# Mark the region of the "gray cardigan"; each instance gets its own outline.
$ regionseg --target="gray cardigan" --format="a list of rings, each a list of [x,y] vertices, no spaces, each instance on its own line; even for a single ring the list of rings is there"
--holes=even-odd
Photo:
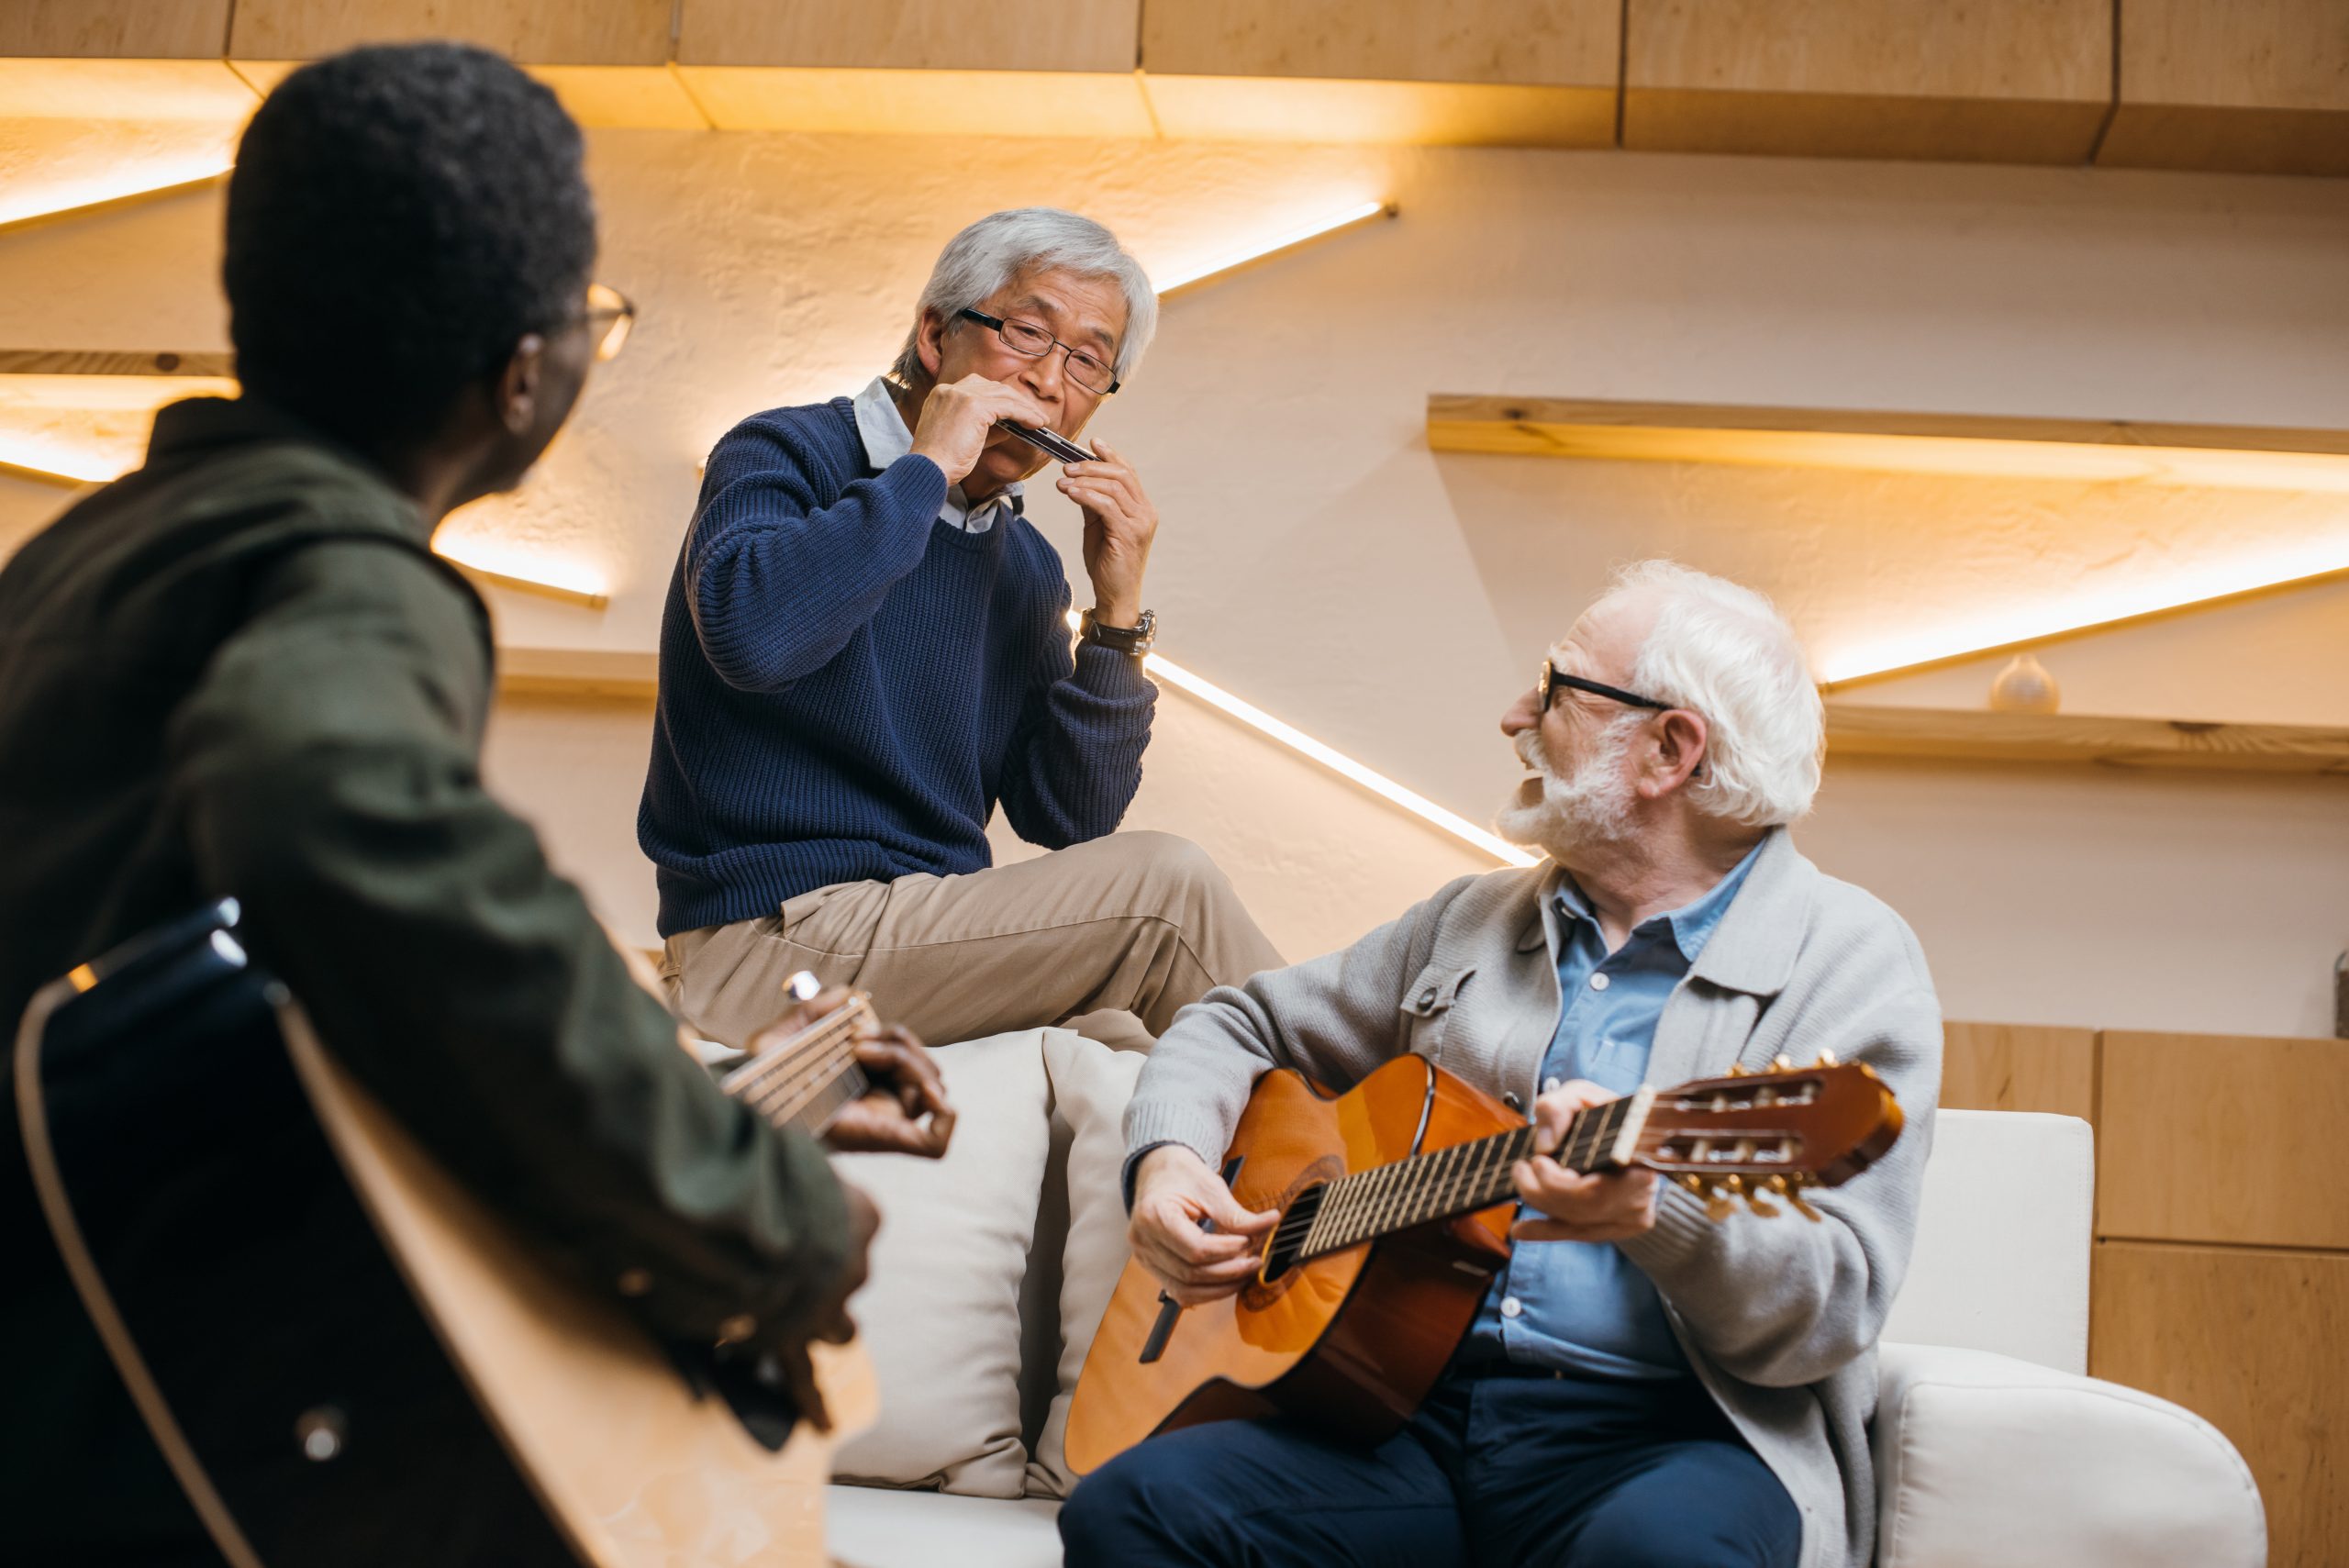
[[[1697,1197],[1674,1184],[1661,1187],[1654,1229],[1619,1246],[1655,1282],[1675,1331],[1700,1379],[1793,1497],[1804,1518],[1803,1568],[1865,1568],[1873,1551],[1876,1507],[1866,1429],[1877,1399],[1875,1344],[1907,1267],[1941,1073],[1942,1017],[1921,950],[1904,921],[1871,895],[1819,873],[1782,830],[1772,833],[1744,885],[1661,1014],[1647,1077],[1660,1087],[1785,1055],[1805,1064],[1825,1051],[1871,1066],[1896,1095],[1907,1129],[1885,1160],[1846,1185],[1814,1195],[1824,1222],[1738,1214],[1714,1224]],[[1548,864],[1461,879],[1345,950],[1216,991],[1181,1013],[1145,1064],[1125,1121],[1129,1150],[1177,1140],[1219,1164],[1256,1077],[1274,1066],[1292,1066],[1330,1085],[1347,1086],[1392,1055],[1413,1051],[1511,1104],[1529,1106],[1562,1009],[1553,951],[1558,867]]]

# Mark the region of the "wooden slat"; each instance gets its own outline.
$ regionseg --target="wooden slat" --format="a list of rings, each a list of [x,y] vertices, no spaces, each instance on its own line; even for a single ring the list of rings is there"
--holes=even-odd
[[[69,57],[133,59],[216,59],[221,56],[232,0],[139,0],[135,4],[103,4],[96,0],[9,0],[0,6],[0,57]]]
[[[2349,1536],[2349,1470],[2338,1462],[2342,1420],[2349,1404],[2349,1255],[2103,1242],[2097,1246],[2092,1264],[2090,1373],[2169,1399],[2211,1421],[2241,1451],[2254,1477],[2267,1515],[2272,1568],[2322,1568],[2339,1562],[2338,1544]]]
[[[227,52],[239,61],[272,61],[312,59],[362,43],[455,38],[530,63],[662,66],[669,60],[672,0],[466,0],[461,5],[443,0],[237,0]]]
[[[138,376],[230,377],[234,375],[234,354],[228,352],[194,351],[187,352],[0,349],[0,375]]]
[[[1829,702],[1827,706],[1828,745],[1831,754],[1936,758],[1955,761],[2091,763],[2114,767],[2264,772],[2349,775],[2349,729],[2308,726],[2210,723],[2056,714],[2047,716]]]
[[[1615,87],[1542,86],[1420,81],[1336,80],[1271,76],[1207,76],[1148,73],[1138,78],[1160,133],[1170,139],[1404,145],[1605,148],[1614,144]]]
[[[1943,1082],[1938,1104],[1946,1108],[2041,1112],[2072,1116],[2094,1122],[2097,1041],[2093,1031],[2083,1029],[1955,1022],[1945,1024]]]
[[[810,131],[821,133],[1144,139],[1156,134],[1136,75],[1051,72],[858,70],[840,68],[677,65],[674,70],[715,127],[721,129]]]
[[[1277,6],[1256,0],[1181,0],[1145,7],[1142,17],[1141,67],[1151,74],[1379,80],[1600,88],[1611,95],[1618,78],[1620,30],[1620,0],[1453,0],[1452,4],[1363,6],[1356,0],[1285,0]]]
[[[2349,430],[1818,408],[1754,405],[1723,405],[1433,393],[1428,398],[1428,435],[1435,450],[1586,457],[1659,458],[1670,461],[1787,462],[1765,442],[1737,448],[1731,439],[1740,436],[1842,436],[1900,439],[2033,443],[2143,449],[2349,456]],[[1836,465],[1868,466],[1865,449],[1851,445]]]
[[[2064,163],[2087,159],[2110,99],[2112,24],[2110,0],[1975,0],[1960,6],[1943,0],[1627,0],[1623,143],[1627,148],[1800,156],[1930,159]]]
[[[2120,103],[2097,160],[2106,165],[2332,175],[2349,174],[2349,6],[2339,0],[2121,0]]]
[[[553,91],[566,110],[581,126],[634,128],[686,129],[714,128],[674,72],[667,66],[632,66],[534,64],[527,66],[529,74]],[[260,95],[266,95],[302,61],[239,60],[232,67]]]
[[[1135,68],[1141,0],[1022,0],[975,6],[963,0],[830,0],[822,4],[780,4],[775,0],[683,0],[676,58],[681,64],[907,70],[1130,72]]]
[[[2099,1097],[2098,1235],[2111,1238],[2349,1249],[2349,1207],[2326,1195],[2349,1123],[2349,1050],[2337,1040],[2112,1032],[2103,1035]],[[2197,917],[2182,889],[2181,920]],[[2229,984],[2224,967],[2215,967],[2210,983]]]

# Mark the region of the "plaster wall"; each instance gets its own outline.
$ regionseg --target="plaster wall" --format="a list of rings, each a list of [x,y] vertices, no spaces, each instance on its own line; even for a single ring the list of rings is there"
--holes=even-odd
[[[502,640],[523,646],[649,649],[703,450],[743,412],[852,391],[891,357],[934,250],[968,217],[1023,202],[1075,206],[1113,224],[1148,264],[1171,268],[1367,196],[1395,197],[1404,215],[1171,301],[1146,365],[1097,423],[1140,467],[1165,518],[1150,580],[1168,655],[1468,817],[1483,818],[1516,773],[1492,720],[1615,562],[1659,552],[1745,579],[1776,596],[1820,660],[1909,628],[2042,606],[2052,615],[2114,587],[2179,582],[2244,554],[2349,541],[2343,497],[2108,484],[1593,462],[1430,453],[1420,428],[1427,392],[1488,392],[2330,427],[2349,426],[2349,184],[2326,181],[1540,152],[596,131],[590,140],[607,239],[601,273],[640,301],[642,328],[527,490],[452,519],[450,528],[592,567],[612,585],[608,611],[498,593]],[[2349,781],[1837,763],[1802,842],[1826,867],[1879,891],[1918,926],[1956,1017],[2265,1033],[2324,1033],[2326,970],[2349,930]],[[1133,823],[1188,833],[1218,853],[1293,957],[1345,940],[1481,859],[1171,694]],[[2332,586],[2059,645],[2046,656],[2076,711],[2339,724],[2349,712],[2349,606]],[[25,347],[225,347],[216,300],[217,196],[202,195],[0,237],[0,342]],[[537,702],[501,708],[489,765],[627,933],[650,935],[650,881],[631,835],[646,739],[641,708]],[[1865,699],[1972,706],[1992,672],[1964,667],[1865,687]],[[58,493],[0,483],[0,538],[54,508]],[[1046,488],[1030,513],[1073,562],[1075,517]]]

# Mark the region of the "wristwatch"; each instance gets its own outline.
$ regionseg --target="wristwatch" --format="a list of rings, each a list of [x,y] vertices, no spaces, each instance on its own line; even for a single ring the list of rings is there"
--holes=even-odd
[[[1092,609],[1086,609],[1081,617],[1081,639],[1137,658],[1149,654],[1154,643],[1156,622],[1154,610],[1143,610],[1136,626],[1130,628],[1113,628],[1098,623]]]

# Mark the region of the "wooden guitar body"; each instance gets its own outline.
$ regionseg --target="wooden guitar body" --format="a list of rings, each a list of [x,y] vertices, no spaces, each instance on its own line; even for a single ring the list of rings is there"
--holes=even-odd
[[[1071,1410],[1065,1447],[1072,1469],[1085,1473],[1152,1433],[1219,1419],[1282,1413],[1318,1422],[1355,1441],[1376,1442],[1401,1428],[1435,1382],[1471,1325],[1493,1275],[1506,1261],[1513,1202],[1426,1224],[1301,1263],[1275,1280],[1260,1279],[1234,1297],[1183,1310],[1154,1360],[1139,1359],[1163,1309],[1157,1279],[1130,1260],[1098,1330]],[[1298,1073],[1280,1069],[1261,1079],[1226,1158],[1236,1197],[1252,1211],[1286,1207],[1305,1187],[1518,1128],[1524,1118],[1416,1055],[1389,1061],[1342,1096],[1326,1096]]]
[[[660,1347],[607,1294],[583,1290],[440,1168],[323,1051],[282,987],[249,964],[224,910],[208,910],[44,989],[27,1015],[14,1061],[19,1113],[41,1206],[78,1292],[150,1432],[223,1556],[234,1568],[406,1568],[423,1563],[536,1568],[737,1568],[820,1564],[831,1440],[788,1424],[789,1406],[701,1347]],[[818,1368],[834,1418],[846,1430],[869,1422],[876,1396],[862,1355],[844,1351]]]

